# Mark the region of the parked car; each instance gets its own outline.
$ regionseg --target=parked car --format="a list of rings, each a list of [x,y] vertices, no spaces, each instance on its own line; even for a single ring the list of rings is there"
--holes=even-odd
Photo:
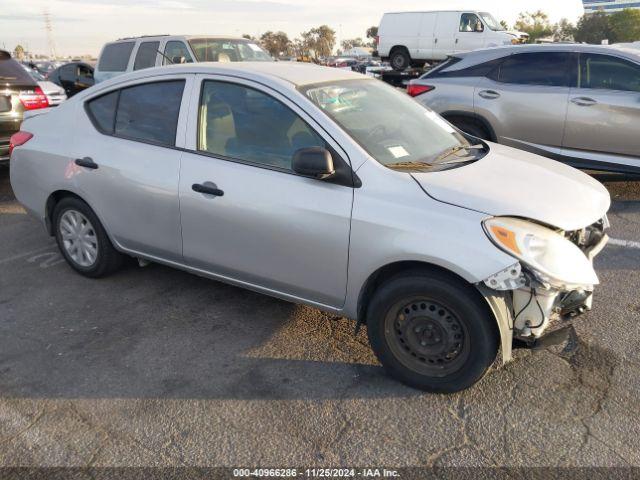
[[[106,44],[101,51],[95,73],[96,83],[121,74],[155,66],[196,62],[229,62],[252,61],[273,61],[272,57],[255,42],[247,39],[222,36],[208,36],[162,35],[122,39]]]
[[[408,90],[420,102],[438,112],[463,131],[478,137],[530,151],[582,168],[633,173],[640,173],[640,144],[636,139],[640,117],[640,51],[628,49],[585,45],[528,45],[493,49],[454,56],[446,63],[410,83]]]
[[[358,64],[358,60],[356,58],[346,57],[338,57],[330,60],[327,64],[327,66],[346,70],[351,70]]]
[[[47,97],[38,85],[24,69],[22,65],[12,58],[9,52],[0,50],[0,165],[8,163],[11,150],[11,136],[18,131],[23,118],[24,111],[49,107]]]
[[[49,80],[62,87],[69,98],[81,91],[94,85],[94,68],[89,64],[82,62],[71,62],[62,65],[50,73],[47,77]]]
[[[553,330],[562,322],[590,309],[593,287],[599,282],[591,260],[605,246],[609,195],[602,185],[582,172],[526,152],[468,137],[397,89],[354,72],[289,62],[183,65],[144,70],[99,84],[41,115],[27,115],[11,158],[11,184],[18,200],[44,223],[71,267],[87,277],[102,277],[119,269],[125,255],[164,264],[344,316],[366,324],[372,348],[383,365],[395,377],[414,387],[441,392],[457,391],[478,382],[495,359],[500,344],[503,362],[509,360],[514,337],[532,346],[543,346],[571,329]]]
[[[385,13],[380,23],[376,39],[377,49],[373,56],[379,56],[383,61],[388,60],[395,70],[402,71],[411,66],[423,67],[426,62],[441,61],[456,53],[475,50],[480,48],[524,43],[529,37],[526,33],[505,30],[497,20],[488,12],[472,11],[430,11],[426,12],[403,12]]]
[[[26,63],[30,68],[31,68],[37,71],[42,75],[45,76],[55,69],[60,66],[60,62],[50,61],[36,61],[30,60],[22,63]]]
[[[50,106],[56,106],[66,100],[67,96],[63,88],[48,80],[41,74],[37,71],[23,64],[23,67],[29,75],[38,85],[42,90],[46,96]]]

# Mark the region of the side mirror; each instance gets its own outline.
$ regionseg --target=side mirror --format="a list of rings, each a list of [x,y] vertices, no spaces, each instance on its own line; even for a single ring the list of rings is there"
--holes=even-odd
[[[292,167],[293,171],[301,175],[322,180],[330,178],[335,174],[335,170],[331,154],[327,149],[320,147],[311,147],[309,148],[303,148],[296,151],[293,156],[292,163]]]

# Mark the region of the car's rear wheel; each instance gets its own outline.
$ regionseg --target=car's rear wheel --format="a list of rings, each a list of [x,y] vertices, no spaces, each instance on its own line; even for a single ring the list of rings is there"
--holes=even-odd
[[[371,347],[379,360],[391,376],[412,387],[427,391],[443,393],[456,392],[470,387],[482,378],[495,359],[498,347],[498,335],[495,321],[486,305],[472,287],[448,275],[437,273],[414,273],[393,278],[377,290],[367,310],[367,328]]]
[[[63,256],[71,267],[78,272],[88,277],[97,278],[105,276],[115,271],[122,266],[124,256],[116,251],[96,215],[86,203],[74,197],[63,198],[56,206],[53,215],[56,241]]]
[[[409,67],[411,62],[411,59],[408,52],[402,48],[397,48],[391,53],[390,58],[390,63],[392,67],[396,71],[403,71]]]

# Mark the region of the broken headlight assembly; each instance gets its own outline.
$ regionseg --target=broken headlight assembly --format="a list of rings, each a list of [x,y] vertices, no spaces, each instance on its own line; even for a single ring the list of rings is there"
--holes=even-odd
[[[484,221],[483,226],[488,237],[499,249],[516,258],[532,272],[541,282],[565,291],[580,288],[591,287],[599,282],[591,261],[579,247],[568,239],[561,233],[533,222],[511,217],[494,217]]]

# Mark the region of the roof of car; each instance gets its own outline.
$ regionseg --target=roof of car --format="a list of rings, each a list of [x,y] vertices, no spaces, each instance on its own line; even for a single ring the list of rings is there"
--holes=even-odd
[[[466,58],[475,62],[480,61],[486,61],[517,53],[530,53],[555,51],[556,52],[580,52],[584,53],[619,54],[623,56],[631,57],[636,61],[640,59],[640,55],[637,49],[606,45],[599,45],[560,43],[554,44],[531,44],[515,45],[487,48],[453,55],[456,57]]]
[[[148,40],[159,39],[168,37],[175,38],[183,38],[188,40],[191,39],[199,38],[216,39],[233,40],[252,41],[243,37],[239,37],[231,35],[180,35],[160,34],[158,35],[148,35],[133,37],[128,37],[120,38],[114,41],[107,43],[113,43],[130,41],[143,40]]]
[[[122,75],[98,84],[100,86],[112,85],[125,81],[157,76],[163,74],[189,73],[194,74],[218,74],[258,80],[268,78],[276,79],[284,82],[290,86],[296,87],[311,84],[343,80],[364,79],[371,79],[358,73],[339,69],[300,62],[203,62],[163,66],[145,69]]]

